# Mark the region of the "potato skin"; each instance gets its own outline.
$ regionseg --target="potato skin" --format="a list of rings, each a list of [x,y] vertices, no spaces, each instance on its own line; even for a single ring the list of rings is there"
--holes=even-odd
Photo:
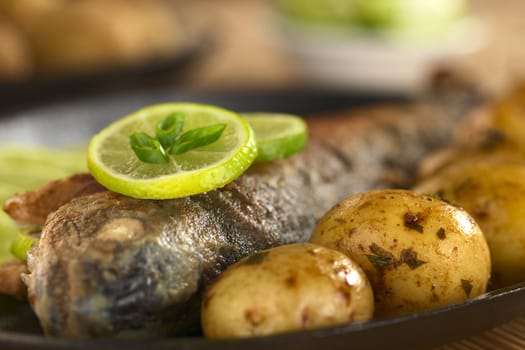
[[[492,269],[491,288],[498,288],[525,281],[525,211],[525,164],[504,159],[479,159],[468,162],[455,162],[419,183],[414,189],[419,192],[438,195],[446,200],[461,206],[473,216],[483,231],[490,249],[492,262]]]
[[[374,289],[376,317],[395,316],[438,307],[472,298],[485,292],[490,274],[490,257],[486,241],[479,227],[465,211],[432,197],[405,190],[375,190],[351,196],[334,207],[321,219],[311,238],[311,242],[339,250],[349,256],[361,266],[367,275]]]
[[[508,93],[495,103],[491,107],[489,118],[488,127],[489,131],[495,131],[503,135],[506,142],[509,142],[522,149],[520,150],[525,150],[525,85],[521,84]]]
[[[372,287],[360,267],[341,252],[308,243],[286,245],[262,251],[239,261],[228,268],[206,291],[202,303],[201,316],[204,335],[209,338],[227,338],[256,336],[319,328],[359,321],[365,321],[372,317],[374,305]]]

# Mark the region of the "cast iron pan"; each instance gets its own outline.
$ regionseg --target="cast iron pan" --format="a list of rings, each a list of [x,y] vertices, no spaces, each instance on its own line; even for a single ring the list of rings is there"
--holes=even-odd
[[[6,299],[0,301],[9,304],[9,310],[0,315],[0,349],[29,349],[36,350],[59,349],[98,350],[118,348],[127,349],[201,349],[205,350],[242,349],[302,350],[329,349],[427,348],[479,333],[523,314],[525,309],[525,283],[508,288],[494,291],[463,303],[421,313],[406,316],[320,330],[243,340],[209,341],[199,337],[189,337],[141,340],[104,339],[94,340],[74,340],[45,338],[41,333],[38,322],[27,305]],[[108,96],[77,100],[37,107],[3,115],[0,119],[0,141],[5,142],[14,141],[58,146],[75,145],[87,141],[89,137],[113,120],[148,104],[173,101],[201,102],[215,104],[241,112],[250,111],[267,111],[311,114],[345,108],[354,108],[370,104],[386,102],[402,102],[407,98],[396,96],[367,96],[352,94],[308,91],[254,92],[191,93],[178,91],[167,88],[158,88],[140,92],[116,94]]]

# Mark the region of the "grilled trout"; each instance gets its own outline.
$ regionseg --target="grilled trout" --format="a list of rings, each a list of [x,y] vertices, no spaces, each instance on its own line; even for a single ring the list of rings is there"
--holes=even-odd
[[[220,189],[182,199],[164,200],[139,200],[107,191],[98,191],[72,199],[48,216],[42,231],[41,240],[28,254],[28,272],[23,278],[28,287],[29,299],[46,335],[81,338],[92,337],[198,334],[200,297],[203,289],[229,265],[243,257],[262,249],[289,243],[307,241],[318,219],[332,206],[350,194],[374,188],[408,186],[417,163],[429,152],[448,142],[459,113],[453,113],[437,104],[418,103],[373,107],[308,119],[310,134],[309,144],[303,152],[285,160],[256,165],[235,181]],[[18,204],[23,206],[23,196]]]

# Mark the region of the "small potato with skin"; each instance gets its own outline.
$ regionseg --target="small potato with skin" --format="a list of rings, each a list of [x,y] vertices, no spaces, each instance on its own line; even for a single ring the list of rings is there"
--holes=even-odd
[[[483,159],[479,158],[468,162],[453,162],[434,174],[421,181],[414,189],[418,192],[437,195],[445,200],[461,206],[474,217],[484,233],[491,253],[492,267],[491,287],[496,288],[508,286],[525,280],[525,166],[523,162],[510,161],[506,159]]]
[[[484,236],[472,217],[463,210],[432,197],[405,190],[375,190],[351,196],[334,207],[321,219],[311,238],[311,242],[335,249],[345,253],[362,267],[374,288],[376,316],[395,316],[439,307],[475,297],[485,292],[490,274],[490,255]]]
[[[523,150],[525,149],[525,85],[520,85],[504,96],[491,107],[489,116],[488,129],[499,133],[505,137],[506,141],[512,143]]]
[[[346,256],[340,252],[312,244],[305,243],[287,245],[265,250],[243,259],[229,267],[205,292],[201,310],[202,327],[205,336],[209,338],[229,338],[257,336],[326,327],[370,319],[373,314],[374,303],[372,289],[362,270]]]

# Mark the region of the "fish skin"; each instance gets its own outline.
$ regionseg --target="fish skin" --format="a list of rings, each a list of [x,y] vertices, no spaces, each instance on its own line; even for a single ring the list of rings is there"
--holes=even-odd
[[[161,201],[135,199],[110,192],[102,192],[76,198],[49,215],[43,229],[41,240],[28,254],[29,274],[22,276],[28,287],[29,298],[46,335],[79,338],[96,337],[194,334],[199,332],[199,316],[200,296],[205,287],[230,264],[249,254],[278,245],[307,241],[317,221],[324,212],[348,195],[373,188],[407,186],[417,164],[425,155],[449,141],[458,115],[436,104],[423,103],[383,106],[342,113],[340,117],[324,116],[308,120],[311,140],[303,152],[288,159],[254,166],[238,179],[221,189],[185,198]]]
[[[36,191],[15,194],[8,199],[3,204],[3,209],[12,219],[21,224],[28,225],[42,226],[50,213],[69,201],[73,198],[105,190],[101,185],[96,182],[90,174],[75,174],[66,179],[60,179],[54,180],[42,186]]]

